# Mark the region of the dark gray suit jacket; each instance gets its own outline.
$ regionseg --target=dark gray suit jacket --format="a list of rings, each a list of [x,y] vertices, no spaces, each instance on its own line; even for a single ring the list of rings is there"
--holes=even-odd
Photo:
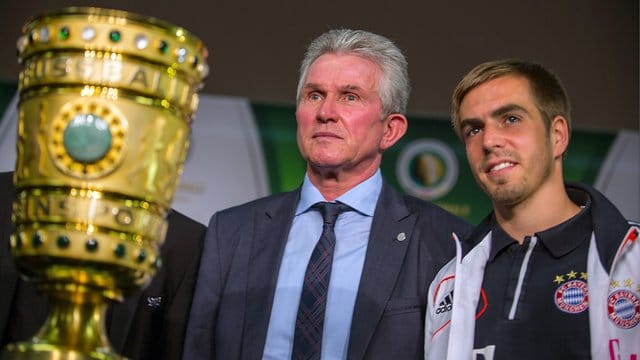
[[[211,219],[206,237],[183,354],[185,359],[260,359],[263,353],[280,263],[300,194],[299,190],[264,198],[217,213]],[[384,184],[374,215],[369,242],[355,306],[348,348],[348,359],[423,359],[424,315],[428,286],[438,270],[454,256],[454,243],[451,238],[452,232],[467,233],[471,231],[471,225],[432,204],[401,194]],[[406,240],[398,241],[398,233],[406,234]]]
[[[169,226],[166,239],[161,249],[163,265],[151,282],[148,287],[129,296],[124,303],[113,304],[107,314],[107,329],[111,342],[116,350],[133,359],[179,359],[182,352],[183,339],[198,268],[198,261],[206,228],[201,224],[173,210],[168,217]],[[20,278],[9,252],[9,236],[12,230],[11,216],[11,204],[16,195],[10,173],[0,173],[0,347],[10,342],[27,340],[36,333],[46,318],[48,303],[46,297],[37,292],[31,283],[25,281]]]

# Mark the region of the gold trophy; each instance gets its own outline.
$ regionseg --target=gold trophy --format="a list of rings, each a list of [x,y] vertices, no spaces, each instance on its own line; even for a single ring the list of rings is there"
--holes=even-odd
[[[208,71],[206,49],[200,40],[185,30],[162,21],[122,11],[93,8],[69,8],[35,18],[27,23],[18,42],[18,55],[21,66],[19,84],[18,155],[14,179],[18,194],[13,210],[14,232],[11,239],[11,251],[20,272],[49,296],[51,313],[42,328],[29,342],[9,344],[2,353],[2,359],[108,359],[121,357],[110,347],[104,328],[104,313],[109,301],[121,301],[124,296],[148,283],[161,263],[159,248],[166,234],[166,216],[180,177],[189,142],[190,125],[197,107],[198,95]]]

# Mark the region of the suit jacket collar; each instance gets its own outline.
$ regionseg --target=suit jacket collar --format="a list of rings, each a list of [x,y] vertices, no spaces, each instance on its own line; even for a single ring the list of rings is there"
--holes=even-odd
[[[366,349],[383,314],[387,303],[391,296],[402,266],[416,219],[416,215],[411,213],[406,207],[401,194],[391,188],[388,184],[384,183],[376,208],[372,224],[363,271],[361,278],[352,321],[347,359],[360,359],[364,357]]]
[[[263,206],[257,207],[251,215],[247,225],[253,227],[249,233],[254,235],[249,263],[248,289],[244,328],[242,338],[242,358],[249,359],[257,359],[262,357],[277,280],[280,265],[300,194],[300,189],[293,192],[285,193],[268,202]]]

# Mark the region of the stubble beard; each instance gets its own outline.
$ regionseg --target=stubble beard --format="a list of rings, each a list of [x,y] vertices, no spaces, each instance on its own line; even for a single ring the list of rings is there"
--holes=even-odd
[[[497,182],[493,182],[488,185],[484,185],[483,188],[485,192],[491,199],[494,204],[508,205],[506,206],[517,204],[523,197],[526,192],[528,179],[526,175],[521,179],[514,183],[510,183],[505,179],[501,179]]]
[[[544,151],[540,152],[540,156],[535,157],[531,159],[530,164],[534,164],[534,168],[527,171],[526,169],[520,178],[513,180],[506,177],[493,180],[485,179],[486,183],[479,182],[481,187],[490,198],[494,204],[499,204],[505,206],[512,207],[525,201],[529,198],[550,178],[553,165],[553,157],[548,146]]]

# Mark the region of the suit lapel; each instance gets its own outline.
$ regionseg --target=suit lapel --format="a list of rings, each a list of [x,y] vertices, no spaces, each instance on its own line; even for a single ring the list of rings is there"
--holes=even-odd
[[[249,261],[249,272],[247,292],[247,302],[245,316],[245,323],[243,332],[242,359],[257,359],[262,357],[279,269],[288,235],[299,198],[299,191],[287,193],[273,202],[271,206],[257,209],[253,216],[253,238]]]
[[[416,216],[408,211],[400,194],[384,183],[374,216],[364,265],[353,315],[347,359],[359,359],[363,358],[367,346],[381,318],[387,303],[392,293],[406,253],[416,219]]]

